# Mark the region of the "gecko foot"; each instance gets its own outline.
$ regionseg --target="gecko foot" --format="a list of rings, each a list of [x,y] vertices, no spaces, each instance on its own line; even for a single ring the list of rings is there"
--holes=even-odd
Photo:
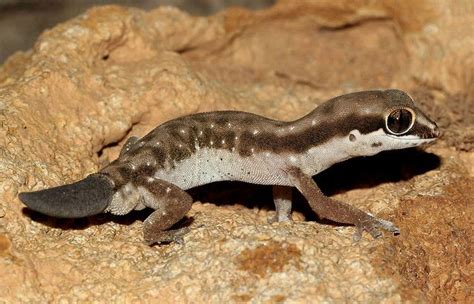
[[[383,235],[381,230],[385,230],[392,233],[396,235],[400,234],[400,229],[393,224],[389,221],[377,218],[369,215],[369,217],[356,225],[357,229],[353,236],[353,241],[359,241],[361,238],[364,231],[368,232],[374,239],[380,238]]]
[[[293,220],[291,214],[287,215],[288,214],[276,214],[273,216],[271,216],[267,218],[267,220],[268,224],[272,224],[278,222],[293,222]]]
[[[185,227],[183,228],[177,229],[164,231],[152,232],[145,230],[144,235],[144,239],[146,243],[150,246],[155,244],[159,244],[175,242],[179,244],[184,244],[183,236],[190,231],[189,227]]]

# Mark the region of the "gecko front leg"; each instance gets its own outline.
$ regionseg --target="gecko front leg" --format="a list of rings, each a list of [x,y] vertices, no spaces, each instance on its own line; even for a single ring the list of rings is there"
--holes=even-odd
[[[144,222],[144,239],[147,244],[152,245],[156,243],[164,243],[181,240],[183,235],[189,231],[188,227],[171,230],[167,230],[184,217],[191,208],[193,201],[189,194],[174,184],[162,180],[149,177],[140,177],[138,180],[138,189],[142,197],[144,205],[155,210]]]
[[[291,211],[292,207],[292,188],[287,186],[274,185],[272,190],[276,213],[273,217],[269,218],[268,221],[271,224],[275,222],[292,221]]]
[[[297,189],[304,195],[314,212],[316,212],[320,218],[328,219],[336,222],[355,225],[358,229],[353,239],[360,240],[363,231],[370,233],[373,238],[379,238],[382,234],[380,228],[395,234],[399,234],[399,228],[390,222],[382,219],[379,219],[365,212],[350,205],[330,198],[324,195],[310,176],[306,174],[296,167],[292,167],[287,170],[290,180]]]

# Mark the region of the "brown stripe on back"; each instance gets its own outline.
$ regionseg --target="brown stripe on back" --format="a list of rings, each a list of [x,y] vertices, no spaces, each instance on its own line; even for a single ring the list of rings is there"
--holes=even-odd
[[[338,120],[320,123],[314,126],[310,126],[295,133],[279,136],[274,132],[267,131],[256,134],[246,131],[241,134],[238,149],[240,156],[250,156],[252,151],[257,152],[288,153],[303,153],[311,148],[324,143],[333,138],[348,136],[351,130],[358,129],[362,134],[366,134],[375,131],[383,126],[383,118],[380,116],[360,117],[353,115],[348,117],[344,117]]]
[[[384,127],[384,113],[394,107],[405,106],[413,107],[413,102],[409,96],[399,90],[388,90],[386,91],[368,91],[349,94],[337,97],[321,105],[303,118],[290,122],[284,122],[270,119],[254,114],[242,112],[228,111],[195,114],[169,121],[157,127],[132,146],[124,155],[102,170],[106,174],[113,175],[113,180],[118,184],[124,183],[138,173],[149,175],[157,169],[174,167],[175,163],[190,157],[196,152],[196,148],[223,149],[237,152],[240,156],[247,157],[260,152],[268,152],[277,154],[292,153],[304,153],[313,147],[320,145],[334,138],[348,136],[352,130],[357,129],[364,135]],[[152,169],[148,164],[152,158]],[[422,128],[420,125],[413,128]]]
[[[190,157],[195,151],[196,144],[199,148],[222,149],[232,151],[234,147],[240,156],[247,157],[259,152],[284,153],[303,153],[313,147],[326,142],[333,138],[338,137],[348,136],[350,131],[357,129],[363,134],[375,131],[384,126],[383,115],[360,115],[352,114],[346,116],[332,112],[338,110],[330,104],[320,108],[325,111],[324,115],[316,112],[294,122],[283,122],[273,120],[250,113],[224,111],[226,112],[201,113],[168,122],[158,127],[145,137],[151,142],[161,138],[166,148],[153,151],[156,158],[167,158],[170,164]],[[319,118],[315,125],[311,125],[311,120]],[[293,127],[294,131],[278,132]],[[184,134],[179,131],[185,130]]]

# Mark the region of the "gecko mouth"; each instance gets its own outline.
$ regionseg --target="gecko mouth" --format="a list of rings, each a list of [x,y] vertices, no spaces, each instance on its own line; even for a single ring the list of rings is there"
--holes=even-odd
[[[440,137],[441,136],[441,132],[437,125],[435,123],[434,126],[431,130],[430,128],[430,132],[422,134],[422,138],[427,139],[432,139],[434,140]]]
[[[434,144],[434,142],[438,139],[436,138],[424,138],[426,139],[421,139],[420,141],[420,145],[426,146]]]
[[[390,134],[385,134],[388,136],[392,138],[401,140],[406,141],[410,141],[424,143],[430,143],[436,140],[440,137],[441,133],[436,125],[435,127],[424,132],[419,132],[419,134],[417,135],[406,135],[398,136]]]
[[[437,127],[435,127],[435,128],[429,131],[430,132],[422,133],[420,136],[421,139],[434,140],[438,139],[441,135],[441,133]]]
[[[33,192],[24,192],[19,194],[19,199],[29,208],[33,210],[53,217],[66,218],[79,218],[94,215],[103,212],[110,202],[114,193],[112,183],[104,176],[95,174],[89,176],[84,179],[74,183],[47,189]]]
[[[425,136],[420,137],[411,135],[408,135],[411,137],[405,136],[403,137],[391,135],[385,135],[393,139],[401,140],[405,141],[414,142],[432,142],[438,139],[437,137],[433,137]]]

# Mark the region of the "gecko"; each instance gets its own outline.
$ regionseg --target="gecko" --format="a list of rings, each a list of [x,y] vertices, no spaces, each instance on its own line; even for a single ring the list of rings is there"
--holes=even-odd
[[[19,198],[28,208],[52,217],[65,218],[82,218],[106,212],[116,215],[124,215],[134,210],[141,210],[148,207],[154,210],[143,222],[143,238],[149,245],[180,241],[185,233],[189,231],[189,227],[173,228],[175,224],[183,218],[191,208],[193,199],[185,190],[206,184],[221,181],[235,181],[272,186],[276,213],[268,222],[292,221],[292,207],[291,192],[293,186],[302,194],[319,218],[357,227],[353,238],[359,240],[363,232],[367,232],[374,238],[379,238],[385,231],[397,235],[401,231],[392,223],[361,210],[349,204],[324,195],[312,177],[335,164],[354,157],[374,155],[382,151],[408,148],[430,143],[439,137],[440,132],[436,124],[416,106],[412,98],[404,91],[393,89],[355,92],[343,95],[328,100],[303,117],[293,121],[280,121],[245,112],[235,111],[221,111],[191,114],[163,123],[141,138],[133,136],[126,141],[118,158],[97,172],[73,183],[37,191],[20,193]]]

